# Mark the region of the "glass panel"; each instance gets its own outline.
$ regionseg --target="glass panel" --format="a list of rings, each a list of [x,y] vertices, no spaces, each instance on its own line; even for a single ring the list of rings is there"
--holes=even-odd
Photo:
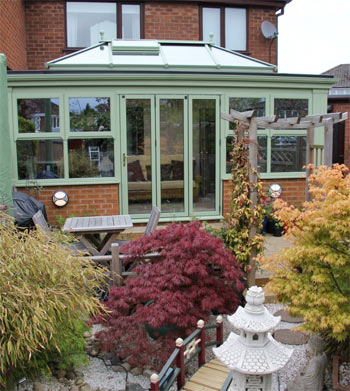
[[[59,115],[59,98],[41,98],[39,99],[17,99],[18,119],[18,127],[19,133],[29,133],[52,132],[60,132]]]
[[[130,5],[122,4],[122,39],[140,39],[140,5]]]
[[[279,118],[283,118],[298,117],[298,116],[303,117],[308,114],[308,99],[285,99],[276,98],[274,101],[274,112]]]
[[[233,145],[235,138],[234,136],[228,136],[226,139],[226,172],[227,174],[231,174],[232,169],[232,165],[231,161],[232,157],[231,154],[233,150]]]
[[[221,11],[220,8],[202,8],[203,24],[203,41],[207,41],[207,42],[211,41],[210,34],[213,34],[213,41],[216,45],[221,46],[221,38],[220,15]]]
[[[69,168],[69,177],[72,178],[108,177],[114,177],[114,143],[112,139],[70,139],[68,142]]]
[[[100,31],[104,31],[104,39],[109,40],[116,38],[116,33],[117,27],[116,23],[117,17],[116,3],[98,2],[67,2],[67,43],[68,47],[84,47],[96,44],[100,41]]]
[[[305,170],[303,167],[306,163],[306,136],[273,136],[271,139],[271,172],[296,172]]]
[[[151,132],[151,99],[126,99],[126,106],[127,158],[128,182],[128,197],[129,207],[128,205],[129,214],[139,214],[150,213],[152,206],[152,185]]]
[[[70,132],[76,132],[101,131],[110,131],[110,98],[69,98],[70,124]]]
[[[160,149],[161,191],[161,208],[162,212],[171,212],[175,213],[184,211],[184,99],[160,99]]]
[[[230,111],[232,109],[237,111],[242,112],[250,110],[256,110],[256,117],[265,116],[265,109],[266,99],[264,98],[230,98],[229,101],[229,107]],[[230,129],[233,130],[233,123],[230,122]]]
[[[64,177],[63,146],[63,141],[58,139],[52,139],[50,140],[19,140],[16,142],[17,150],[18,174],[18,179],[56,179]]]
[[[193,205],[195,212],[204,211],[215,210],[216,206],[215,200],[216,186],[216,108],[216,101],[213,99],[197,99],[193,101]]]
[[[258,163],[259,173],[263,173],[267,172],[267,136],[258,136],[259,151],[257,152],[259,153],[258,158]],[[232,159],[231,153],[233,149],[233,145],[235,137],[233,136],[228,136],[226,139],[226,172],[227,174],[231,174],[232,168],[231,158]]]
[[[246,50],[246,38],[247,34],[246,25],[246,9],[242,8],[225,8],[225,47],[232,50],[238,50],[242,51]]]
[[[258,154],[258,169],[260,173],[266,173],[267,171],[267,136],[258,136],[258,143],[259,147]]]

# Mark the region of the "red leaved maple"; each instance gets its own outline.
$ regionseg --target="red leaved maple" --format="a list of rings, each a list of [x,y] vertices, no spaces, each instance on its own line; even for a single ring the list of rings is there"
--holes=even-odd
[[[222,240],[215,238],[201,229],[200,221],[187,224],[173,224],[148,236],[132,241],[123,247],[123,253],[133,256],[149,253],[158,252],[164,257],[151,263],[142,264],[133,269],[139,276],[127,279],[124,287],[112,287],[106,306],[110,313],[109,317],[97,319],[108,328],[98,334],[102,349],[116,352],[122,358],[128,357],[129,364],[141,367],[147,364],[157,368],[165,362],[174,347],[174,340],[179,336],[184,337],[195,328],[199,319],[207,320],[213,310],[219,313],[233,313],[239,304],[239,294],[244,288],[240,280],[242,273],[239,265],[230,251],[225,248]],[[154,340],[147,335],[146,326],[159,329],[166,326],[169,333]],[[125,260],[126,264],[134,261],[132,257]]]

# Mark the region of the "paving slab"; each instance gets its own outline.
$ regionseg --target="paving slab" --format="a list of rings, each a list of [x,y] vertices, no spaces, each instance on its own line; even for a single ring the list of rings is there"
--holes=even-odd
[[[274,336],[275,340],[281,343],[291,345],[302,345],[307,343],[309,339],[309,335],[305,333],[300,331],[296,331],[293,329],[278,329],[280,330],[276,330],[273,334],[273,338]]]
[[[293,317],[285,310],[281,310],[274,313],[274,316],[281,316],[281,321],[287,322],[290,323],[301,323],[304,321],[302,317]]]

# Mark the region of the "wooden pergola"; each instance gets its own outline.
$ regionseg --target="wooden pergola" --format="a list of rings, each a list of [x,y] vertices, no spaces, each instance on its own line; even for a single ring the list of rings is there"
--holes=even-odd
[[[306,130],[306,137],[307,141],[306,148],[306,176],[305,195],[307,201],[309,198],[307,180],[310,174],[309,164],[314,163],[315,165],[322,164],[332,167],[333,135],[333,125],[346,120],[348,117],[348,112],[326,114],[324,115],[310,115],[303,117],[280,118],[276,115],[260,117],[255,116],[255,110],[240,112],[234,110],[230,110],[230,114],[221,113],[221,118],[233,122],[238,121],[248,126],[249,137],[250,141],[249,146],[249,160],[251,167],[249,178],[251,184],[253,185],[257,182],[258,158],[258,140],[257,129],[294,130]],[[248,274],[248,287],[255,285],[256,261],[256,250],[253,249],[249,259],[250,270]],[[315,128],[324,127],[324,145],[314,145],[314,138]],[[257,194],[254,186],[251,186],[250,198],[252,202],[250,207],[254,209],[257,204]],[[258,227],[252,225],[249,236],[251,238],[256,235]]]

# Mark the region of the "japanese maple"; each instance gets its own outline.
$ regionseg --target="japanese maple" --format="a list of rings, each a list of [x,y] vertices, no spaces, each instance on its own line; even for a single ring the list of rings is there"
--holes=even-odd
[[[343,165],[334,165],[333,168],[322,166],[313,172],[309,179],[309,188],[312,200],[304,203],[301,210],[287,204],[281,200],[275,201],[274,206],[277,210],[275,214],[278,219],[283,222],[287,232],[287,236],[296,245],[271,258],[263,259],[264,266],[272,272],[272,279],[269,285],[280,301],[287,304],[291,314],[303,316],[305,320],[304,329],[313,333],[320,333],[337,348],[346,345],[349,352],[350,331],[350,181],[349,169]]]
[[[215,238],[202,230],[200,222],[192,222],[188,224],[172,224],[146,237],[139,238],[123,246],[123,252],[132,255],[125,261],[127,265],[135,260],[131,257],[140,254],[159,252],[163,258],[136,267],[132,270],[137,273],[137,277],[126,279],[125,286],[112,288],[106,306],[111,313],[106,319],[98,318],[108,328],[98,334],[103,350],[116,351],[119,357],[128,357],[129,364],[141,367],[147,364],[158,366],[165,362],[174,347],[174,340],[179,336],[185,336],[194,329],[199,319],[207,320],[213,310],[220,313],[233,313],[239,304],[239,294],[243,288],[241,281],[242,274],[239,265],[230,251],[226,249],[222,240]],[[159,336],[155,342],[147,334],[145,323],[154,329],[168,326],[169,331],[167,335]]]

